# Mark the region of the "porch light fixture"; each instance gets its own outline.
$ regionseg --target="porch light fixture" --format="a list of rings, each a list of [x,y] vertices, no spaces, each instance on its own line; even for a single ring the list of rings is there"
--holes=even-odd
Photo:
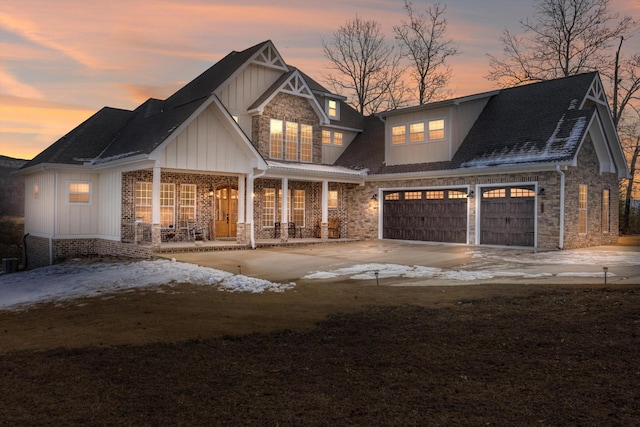
[[[540,196],[545,196],[545,190],[544,188],[540,188],[538,194]]]
[[[210,187],[209,191],[208,192],[209,196],[212,197],[213,197],[214,193],[214,191],[213,187]]]
[[[371,198],[372,201],[377,201],[377,194],[373,194],[373,196]]]
[[[469,198],[473,198],[475,195],[474,191],[472,190],[471,190],[467,193],[467,197]]]

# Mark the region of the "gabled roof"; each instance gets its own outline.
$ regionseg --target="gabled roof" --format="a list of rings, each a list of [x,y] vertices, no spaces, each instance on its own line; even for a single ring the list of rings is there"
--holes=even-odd
[[[285,63],[269,54],[262,54],[272,46],[271,41],[266,41],[240,52],[232,52],[165,100],[150,99],[133,111],[119,110],[105,107],[30,161],[23,169],[42,163],[79,164],[91,161],[96,164],[138,155],[147,155],[151,153],[210,98],[215,90],[248,61],[253,58],[259,63],[281,68]]]
[[[593,72],[486,93],[490,99],[464,139],[451,161],[430,162],[396,165],[384,165],[384,125],[368,118],[366,130],[356,138],[335,163],[337,165],[370,170],[369,175],[442,171],[531,164],[569,163],[575,157],[597,110],[587,103],[585,108],[579,109],[595,81],[599,81],[597,73]],[[421,108],[431,108],[427,106],[411,107],[411,111]]]

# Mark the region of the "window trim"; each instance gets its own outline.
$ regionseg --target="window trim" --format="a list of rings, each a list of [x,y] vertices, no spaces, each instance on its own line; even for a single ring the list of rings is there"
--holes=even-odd
[[[284,144],[285,146],[284,138],[285,140],[284,129],[285,129],[284,120],[270,118],[270,125],[269,129],[270,133],[269,146],[269,158],[282,160],[284,156]],[[276,136],[279,135],[279,138],[274,138],[274,127],[274,123],[280,123],[280,128],[279,132],[275,134]],[[279,147],[275,146],[274,148],[274,143],[279,144]]]
[[[276,189],[272,187],[266,187],[262,189],[262,199],[261,216],[262,228],[272,228],[275,226],[277,209],[276,208],[277,201],[276,198]],[[273,200],[267,200],[267,196],[271,196],[269,197]]]
[[[180,205],[179,204],[178,215],[179,215],[178,224],[180,228],[187,228],[187,220],[189,219],[196,219],[197,207],[197,184],[186,184],[182,183],[184,184],[180,184],[180,194],[178,198]],[[191,200],[183,198],[185,194],[191,194],[190,188],[193,188],[193,206],[189,204],[185,204],[185,202],[189,202]],[[184,213],[189,211],[193,209],[193,214],[192,218],[190,218]]]
[[[447,121],[445,117],[429,119],[426,122],[426,131],[425,135],[427,141],[431,142],[432,141],[443,141],[447,139]],[[442,132],[443,136],[440,138],[432,138],[431,135],[432,131],[430,127],[431,123],[440,122],[438,121],[442,121]],[[437,129],[433,131],[440,131],[440,129]]]
[[[340,120],[340,104],[339,100],[327,98],[325,104],[325,110],[328,117],[332,120]],[[331,109],[332,111],[331,104],[332,102],[335,103],[335,109],[334,107],[335,114],[331,115]]]
[[[329,209],[337,209],[338,207],[338,201],[339,199],[338,190],[328,190],[327,195],[327,205]],[[333,194],[335,194],[335,197],[332,197]]]
[[[602,194],[602,213],[601,211],[602,219],[602,226],[601,224],[603,234],[609,234],[611,229],[610,220],[610,189],[603,189]]]
[[[152,207],[152,193],[153,195],[152,187],[152,183],[145,181],[137,181],[134,186],[134,213],[136,222],[140,218],[144,223],[146,218],[138,215],[138,207],[144,208],[148,208],[149,212],[149,216],[148,223],[151,223]],[[148,198],[149,204],[138,204],[138,185],[145,185],[150,187],[143,189],[145,196],[144,198],[145,202]],[[148,197],[145,195],[148,194]]]
[[[578,235],[587,235],[588,233],[588,186],[585,184],[579,184],[578,209]]]
[[[91,181],[81,180],[69,180],[66,187],[67,191],[67,195],[66,200],[68,205],[74,205],[85,206],[92,205],[92,185]],[[71,186],[78,184],[82,185],[86,184],[88,189],[86,193],[79,191],[71,191]],[[72,201],[71,199],[72,195],[84,195],[85,193],[87,196],[87,201]]]

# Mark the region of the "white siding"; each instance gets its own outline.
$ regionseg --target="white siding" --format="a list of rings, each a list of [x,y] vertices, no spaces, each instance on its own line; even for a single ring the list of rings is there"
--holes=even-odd
[[[25,234],[27,233],[43,237],[53,235],[54,231],[54,220],[53,216],[55,191],[54,186],[55,178],[55,174],[51,172],[45,172],[36,174],[25,176]],[[34,199],[34,188],[36,184],[38,187],[38,199]]]
[[[247,149],[241,146],[247,142],[242,141],[237,133],[221,114],[215,106],[211,105],[194,120],[169,144],[163,150],[160,166],[164,168],[210,171],[233,173],[248,173],[251,169],[251,162],[247,154]]]
[[[349,145],[353,140],[357,134],[356,132],[342,131],[337,132],[342,132],[343,136],[343,146],[337,146],[326,144],[322,144],[322,163],[331,165],[336,161]]]
[[[56,187],[57,201],[57,206],[56,215],[57,225],[56,236],[60,237],[89,236],[94,236],[98,234],[98,220],[100,193],[98,178],[98,174],[75,172],[71,172],[63,171],[58,174]],[[90,182],[91,186],[91,202],[88,204],[72,204],[68,202],[68,188],[69,182]]]
[[[121,232],[120,226],[121,220],[122,199],[121,182],[121,171],[102,173],[99,178],[99,192],[100,196],[98,214],[98,231],[101,237],[115,240],[119,240]]]

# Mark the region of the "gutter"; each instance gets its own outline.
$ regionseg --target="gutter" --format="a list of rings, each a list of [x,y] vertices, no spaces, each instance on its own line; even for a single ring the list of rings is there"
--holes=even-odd
[[[560,202],[559,235],[559,240],[558,249],[562,250],[564,245],[564,234],[565,212],[565,174],[561,169],[560,165],[556,165],[556,170],[560,175]]]

